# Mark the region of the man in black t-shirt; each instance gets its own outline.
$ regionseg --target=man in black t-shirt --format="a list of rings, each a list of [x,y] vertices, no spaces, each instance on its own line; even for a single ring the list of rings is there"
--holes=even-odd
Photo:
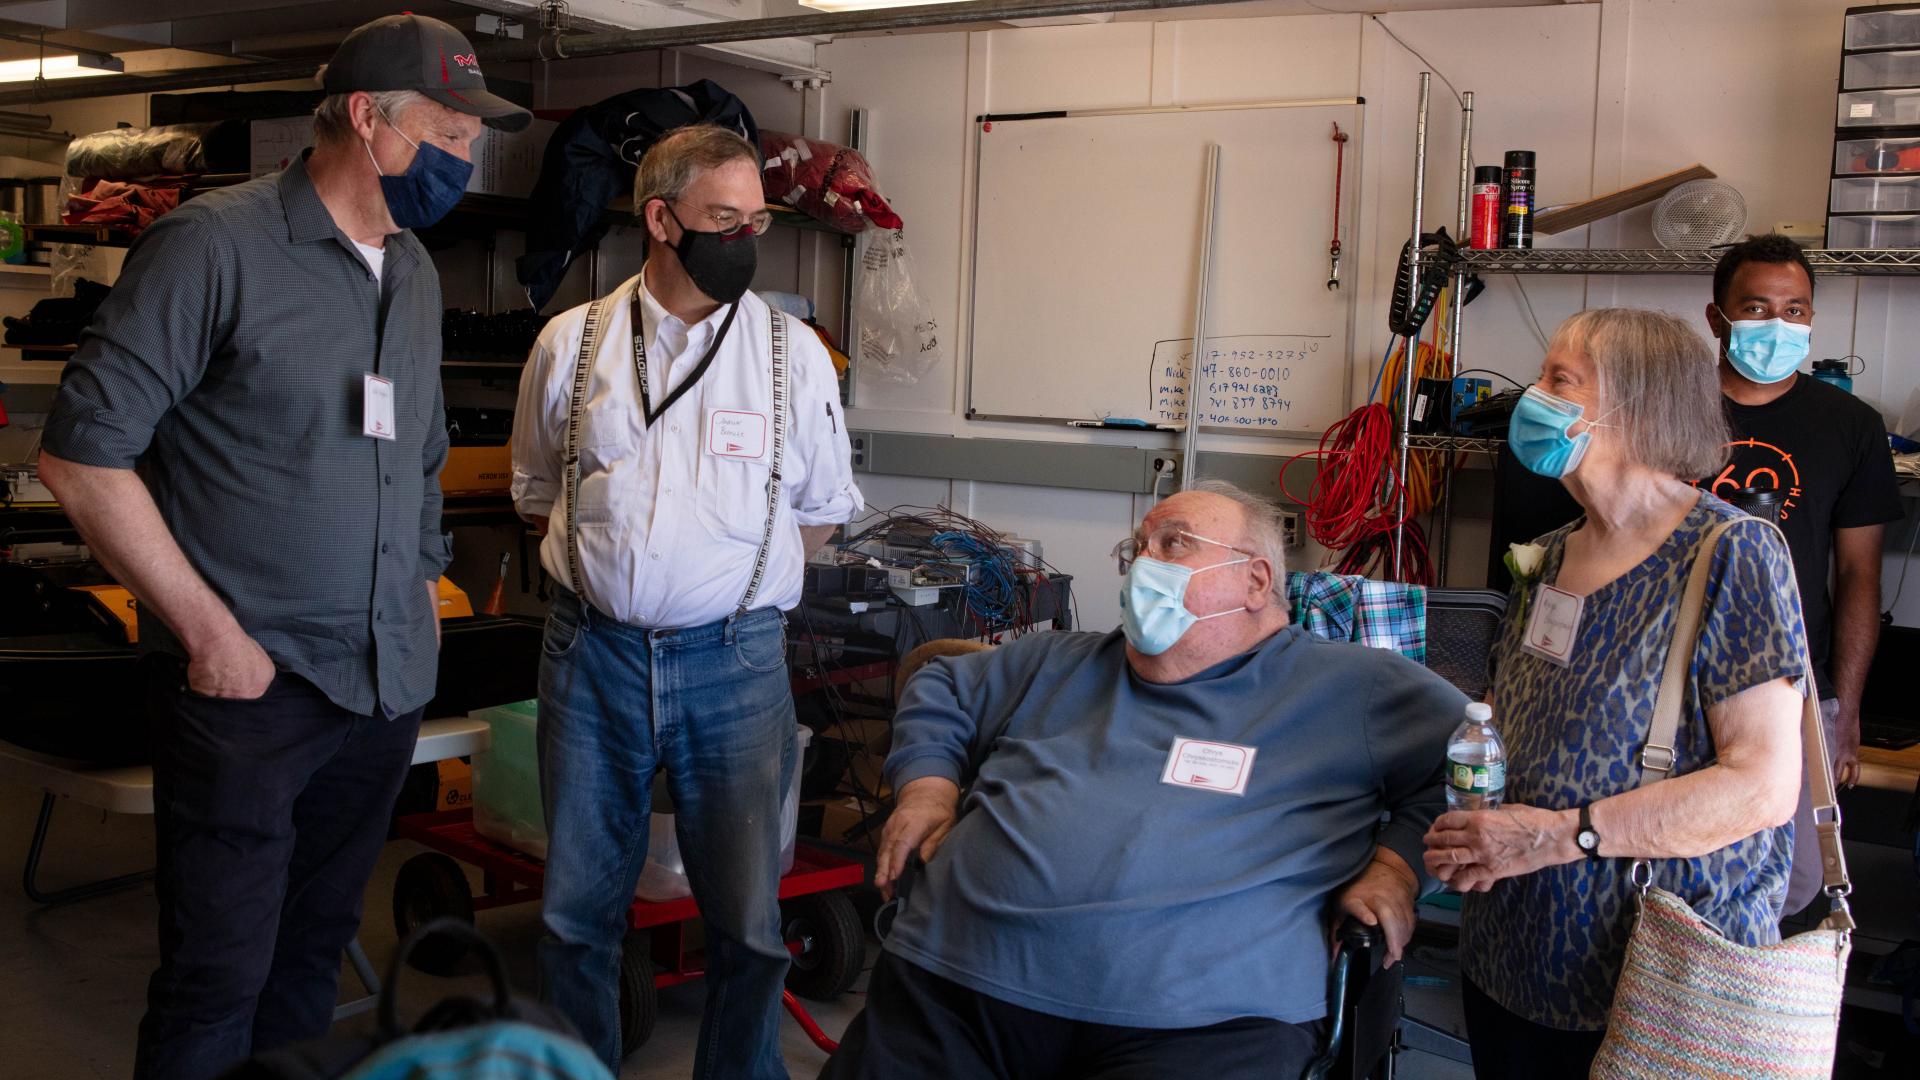
[[[1728,466],[1700,484],[1728,500],[1745,487],[1780,491],[1780,522],[1793,556],[1836,783],[1850,787],[1859,777],[1860,699],[1879,635],[1881,554],[1885,523],[1904,517],[1881,415],[1866,402],[1798,371],[1809,355],[1814,309],[1812,271],[1796,243],[1771,233],[1749,239],[1728,249],[1715,270],[1713,302],[1706,307],[1706,320],[1720,344],[1720,380],[1733,435]],[[1803,813],[1796,817],[1795,859],[1786,912],[1796,913],[1818,893],[1820,866],[1803,794]]]

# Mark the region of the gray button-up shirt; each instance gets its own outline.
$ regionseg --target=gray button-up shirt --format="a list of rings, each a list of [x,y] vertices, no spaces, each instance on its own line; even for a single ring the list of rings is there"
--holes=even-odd
[[[199,196],[155,221],[130,250],[122,275],[82,337],[45,429],[44,447],[61,458],[98,467],[139,469],[185,555],[279,668],[313,681],[333,702],[356,713],[398,715],[429,702],[436,679],[435,609],[425,588],[450,562],[450,547],[439,526],[442,499],[438,479],[448,451],[439,374],[441,296],[436,270],[410,231],[389,236],[380,281],[327,212],[301,160],[280,174]],[[363,383],[368,372],[393,380],[397,439],[363,436]],[[185,655],[177,637],[143,607],[141,646]]]

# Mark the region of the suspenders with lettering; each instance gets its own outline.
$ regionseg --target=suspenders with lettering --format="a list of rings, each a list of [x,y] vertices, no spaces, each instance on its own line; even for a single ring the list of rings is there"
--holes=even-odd
[[[773,445],[771,471],[767,486],[767,517],[752,575],[735,613],[736,617],[746,614],[750,608],[764,576],[774,532],[782,486],[782,470],[786,433],[786,416],[788,409],[788,352],[786,326],[779,313],[770,311],[773,382]]]
[[[589,306],[578,353],[569,410],[565,454],[569,482],[566,520],[569,585],[577,596],[587,602],[579,552],[576,509],[580,485],[579,436],[594,359],[611,298],[602,298]],[[744,615],[751,607],[766,572],[781,494],[789,394],[789,352],[786,326],[777,312],[769,312],[772,350],[773,443],[771,466],[767,488],[767,515],[752,574],[734,615]],[[648,411],[642,351],[636,350],[636,377],[643,411]],[[678,392],[658,411],[646,417],[650,423],[677,399]],[[726,324],[730,327],[734,311],[730,311]],[[642,333],[636,320],[636,339]]]
[[[601,298],[588,307],[577,359],[569,410],[565,449],[565,461],[568,471],[568,495],[565,521],[569,586],[583,604],[587,602],[580,562],[576,510],[580,486],[580,475],[578,441],[594,357],[609,305],[608,298]]]

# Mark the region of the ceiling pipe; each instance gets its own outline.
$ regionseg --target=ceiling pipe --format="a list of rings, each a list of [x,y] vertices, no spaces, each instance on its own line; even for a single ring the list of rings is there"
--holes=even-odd
[[[574,59],[732,42],[837,35],[1092,14],[1175,9],[1243,3],[1249,0],[971,0],[967,2],[841,13],[826,13],[703,24],[521,40],[482,39],[475,47],[480,59],[494,64]],[[15,83],[21,89],[0,89],[0,106],[280,81],[311,79],[321,60],[302,59],[162,71],[147,75],[61,80],[38,87]]]

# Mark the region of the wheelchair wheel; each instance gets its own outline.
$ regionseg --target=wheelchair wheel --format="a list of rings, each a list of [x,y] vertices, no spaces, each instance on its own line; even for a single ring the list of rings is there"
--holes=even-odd
[[[439,917],[452,917],[470,924],[474,922],[473,897],[465,874],[456,861],[444,854],[433,852],[415,856],[403,864],[396,878],[393,899],[393,914],[396,933],[402,941],[417,928]],[[410,965],[428,974],[443,976],[455,973],[467,952],[467,944],[442,936],[436,936],[418,944],[411,954]]]
[[[620,1047],[623,1058],[631,1054],[651,1038],[657,1015],[657,995],[650,953],[650,938],[644,930],[630,930],[623,939],[620,969]]]
[[[781,902],[783,940],[802,944],[794,957],[785,983],[796,995],[816,1000],[831,1000],[852,987],[864,967],[865,941],[858,915],[851,900],[840,890],[797,896]]]

